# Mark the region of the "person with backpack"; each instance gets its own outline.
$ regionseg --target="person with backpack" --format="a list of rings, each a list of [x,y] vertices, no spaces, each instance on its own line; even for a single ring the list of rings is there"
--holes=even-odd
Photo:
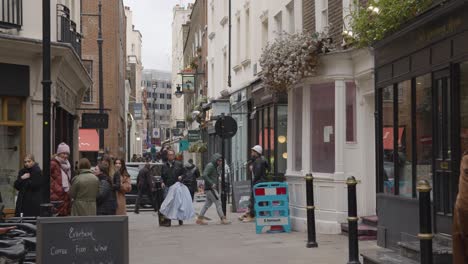
[[[197,180],[200,176],[200,172],[197,166],[194,164],[193,159],[189,159],[187,164],[185,164],[185,168],[186,172],[182,179],[182,183],[186,185],[188,188],[190,192],[192,198],[192,202],[194,199],[194,195],[198,187]]]
[[[267,161],[262,154],[263,150],[260,145],[255,145],[251,150],[251,163],[250,167],[252,174],[252,186],[258,183],[265,182],[267,181],[267,172],[269,169],[269,165]],[[242,222],[253,222],[255,219],[255,213],[254,206],[255,202],[252,188],[251,200],[250,198],[249,214],[243,217]]]

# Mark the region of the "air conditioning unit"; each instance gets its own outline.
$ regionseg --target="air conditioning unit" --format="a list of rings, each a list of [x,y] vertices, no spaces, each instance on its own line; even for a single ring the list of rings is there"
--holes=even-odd
[[[257,63],[256,63],[254,64],[253,65],[253,75],[257,75]]]

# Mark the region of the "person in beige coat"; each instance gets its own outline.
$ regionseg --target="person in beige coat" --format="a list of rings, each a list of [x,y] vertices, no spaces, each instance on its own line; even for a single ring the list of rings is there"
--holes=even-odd
[[[465,152],[462,157],[460,164],[459,189],[458,195],[456,201],[454,210],[453,223],[453,232],[452,236],[453,242],[453,264],[464,264],[468,263],[468,153]]]
[[[93,173],[92,175],[90,161],[85,158],[81,158],[78,165],[79,170],[79,174],[73,178],[70,191],[70,196],[72,200],[72,204],[71,213],[72,216],[92,216],[96,215],[96,198],[98,194],[99,190],[99,181]]]
[[[114,189],[116,193],[117,205],[116,215],[126,215],[126,201],[125,194],[131,191],[131,180],[128,172],[126,168],[125,162],[122,158],[118,158],[114,161],[115,173],[113,179],[114,185]]]

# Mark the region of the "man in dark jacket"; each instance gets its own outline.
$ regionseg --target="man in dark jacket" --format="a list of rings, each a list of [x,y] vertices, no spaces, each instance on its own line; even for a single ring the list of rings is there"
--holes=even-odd
[[[219,195],[217,191],[218,181],[219,174],[218,173],[217,167],[222,165],[222,157],[219,153],[215,153],[212,157],[211,162],[207,164],[205,168],[202,176],[205,182],[206,201],[201,211],[196,223],[202,225],[207,225],[206,221],[204,220],[204,216],[209,207],[214,203],[216,207],[219,216],[221,220],[221,224],[231,224],[226,218],[223,212]]]
[[[182,163],[175,160],[175,154],[174,150],[170,149],[167,152],[167,160],[164,164],[162,168],[161,174],[162,178],[162,185],[161,183],[163,189],[168,189],[177,182],[182,180],[186,172],[184,167]],[[161,219],[164,216],[160,214],[160,223],[164,226],[170,226],[170,220]],[[183,220],[179,220],[179,225],[183,224]]]
[[[134,211],[137,215],[139,213],[139,209],[141,200],[143,195],[146,194],[150,200],[151,201],[153,201],[153,197],[152,193],[153,189],[153,182],[151,176],[151,170],[149,162],[146,162],[145,166],[139,171],[137,178],[138,196],[135,203],[135,209]]]
[[[258,183],[267,181],[267,170],[269,169],[269,165],[267,161],[262,154],[263,150],[261,146],[257,145],[251,149],[251,166],[250,166],[252,173],[253,179],[252,186]],[[252,191],[249,209],[249,215],[244,217],[243,220],[245,222],[250,222],[254,221],[255,217],[255,213],[254,206],[255,202],[253,193],[253,189]]]
[[[194,195],[198,187],[197,180],[200,176],[200,172],[196,165],[194,164],[193,159],[189,159],[187,164],[185,164],[185,167],[186,173],[182,180],[182,184],[183,182],[188,188],[190,192],[192,197],[192,202],[194,198]]]

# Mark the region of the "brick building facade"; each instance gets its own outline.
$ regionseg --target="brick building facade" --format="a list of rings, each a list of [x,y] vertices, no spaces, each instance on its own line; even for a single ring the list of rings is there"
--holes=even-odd
[[[125,86],[126,64],[126,21],[124,5],[122,0],[103,1],[102,11],[103,53],[104,108],[109,110],[109,128],[105,130],[104,145],[105,151],[117,156],[125,157],[125,140],[126,136],[125,117]],[[83,15],[82,18],[83,35],[82,58],[88,67],[92,72],[93,82],[94,84],[90,90],[87,102],[83,102],[82,108],[99,108],[99,63],[97,39],[99,22],[97,16]],[[92,0],[82,0],[82,12],[86,14],[98,14],[98,1]]]

